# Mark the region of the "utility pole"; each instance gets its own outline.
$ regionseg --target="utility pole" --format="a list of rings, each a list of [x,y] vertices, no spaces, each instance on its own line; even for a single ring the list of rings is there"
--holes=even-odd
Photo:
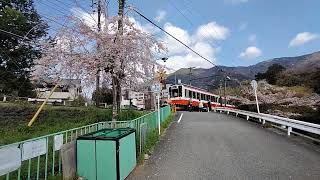
[[[224,78],[224,94],[225,104],[225,108],[227,103],[226,94],[226,78]]]
[[[225,104],[225,108],[227,104],[226,91],[227,81],[231,80],[230,79],[230,77],[229,76],[225,76],[224,79],[224,92]]]
[[[100,67],[98,62],[97,69],[98,69],[96,75],[96,107],[99,107],[100,103]],[[98,28],[98,32],[102,31],[101,30],[101,0],[97,0],[97,8],[98,20],[97,24]],[[97,42],[97,49],[99,52],[99,46],[100,46]]]
[[[192,69],[196,67],[189,67],[189,85],[191,85],[191,79],[192,73]]]
[[[219,89],[219,102],[222,107],[222,100],[221,96],[223,96],[221,94],[222,84],[220,80]]]
[[[121,82],[120,82],[124,72],[123,73],[123,69],[122,69],[118,72],[117,71],[114,77],[113,75],[113,91],[116,91],[112,94],[116,95],[116,102],[114,102],[113,106],[116,105],[117,116],[120,112],[121,104],[121,98],[122,100],[121,94],[122,96]],[[117,36],[122,36],[123,34],[123,20],[124,12],[125,0],[118,0],[118,17],[119,15],[118,24],[118,32]],[[123,65],[124,59],[122,59],[120,61],[121,67],[121,69]],[[119,38],[120,39],[121,42],[121,38]],[[119,40],[115,40],[118,41],[120,41]],[[119,44],[121,44],[120,42]]]

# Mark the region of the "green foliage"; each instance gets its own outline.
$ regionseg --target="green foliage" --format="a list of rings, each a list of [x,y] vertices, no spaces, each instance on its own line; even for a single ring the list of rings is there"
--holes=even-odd
[[[271,65],[265,73],[259,73],[255,76],[256,78],[256,80],[261,80],[266,79],[266,81],[270,84],[276,84],[278,77],[280,74],[280,73],[284,71],[285,69],[284,67],[278,64],[274,64],[272,65]]]
[[[272,128],[272,124],[267,122],[265,124],[264,123],[262,127],[264,128],[268,128],[266,129],[271,128]]]
[[[49,106],[45,107],[45,109],[40,115],[31,128],[27,127],[28,123],[37,109],[37,106],[33,105],[5,104],[0,104],[0,131],[1,135],[0,140],[0,145],[7,144],[24,140],[64,130],[82,126],[103,121],[110,121],[112,117],[112,111],[108,109],[105,109],[93,107],[61,107]],[[123,118],[122,120],[129,120],[134,119],[141,116],[143,112],[136,112],[132,110],[128,111],[122,111],[119,116]]]
[[[71,102],[71,105],[74,106],[84,106],[86,102],[86,98],[84,96],[80,95],[79,95],[75,100]]]
[[[299,86],[295,86],[291,87],[288,87],[288,89],[294,92],[295,92],[295,96],[300,98],[303,97],[311,95],[313,93],[312,89],[308,88],[309,87]]]
[[[145,147],[144,145],[143,151],[139,157],[138,163],[143,163],[144,155],[145,154],[151,154],[151,151],[152,153],[154,147],[158,142],[160,138],[158,133],[158,129],[156,129],[152,131],[148,133],[147,132],[146,142]],[[166,128],[168,128],[171,123],[173,119],[173,116],[168,117],[161,125],[161,133],[163,133]]]
[[[33,60],[40,57],[41,53],[40,47],[33,42],[37,42],[46,35],[47,26],[48,25],[41,20],[34,7],[32,0],[3,0],[0,4],[0,27],[4,30],[26,38],[23,38],[4,32],[0,32],[0,75],[0,94],[8,94],[16,96],[34,96],[33,89],[29,79],[32,66],[34,65]]]
[[[106,87],[102,87],[100,90],[99,97],[100,103],[103,103],[112,104],[113,100],[112,89],[110,89]],[[92,100],[95,101],[96,101],[97,95],[97,94],[96,90],[95,90],[92,95]]]
[[[310,71],[297,72],[285,71],[279,74],[276,84],[279,86],[286,86],[290,87],[295,86],[301,86],[313,89],[313,91],[319,94],[320,94],[320,68]]]

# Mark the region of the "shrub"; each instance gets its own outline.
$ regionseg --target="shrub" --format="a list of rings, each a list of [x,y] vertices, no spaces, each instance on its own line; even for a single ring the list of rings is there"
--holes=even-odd
[[[308,88],[309,87],[299,86],[295,86],[287,88],[295,93],[295,97],[299,97],[299,98],[311,95],[313,93],[312,89]]]

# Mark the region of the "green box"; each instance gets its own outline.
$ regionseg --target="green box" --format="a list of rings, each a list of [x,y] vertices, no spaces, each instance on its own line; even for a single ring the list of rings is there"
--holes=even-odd
[[[120,128],[118,129],[104,129],[81,136],[77,137],[77,172],[80,177],[84,177],[88,180],[124,180],[131,172],[135,168],[136,164],[136,149],[135,130],[131,128]]]

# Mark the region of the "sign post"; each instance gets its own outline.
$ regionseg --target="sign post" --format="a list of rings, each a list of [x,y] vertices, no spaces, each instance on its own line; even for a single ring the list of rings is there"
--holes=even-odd
[[[159,136],[161,133],[161,124],[160,120],[161,122],[160,117],[160,91],[157,97],[158,105],[157,104],[158,108],[158,124]]]
[[[161,87],[160,82],[159,84],[155,84],[151,86],[151,91],[153,91],[156,95],[157,93],[157,106],[154,108],[157,109],[158,128],[159,134],[159,136],[161,132],[161,128],[160,113],[160,97]]]
[[[12,147],[8,147],[2,148],[0,150],[0,176],[6,175],[7,174],[20,168],[21,166],[21,150],[16,146],[10,146]]]
[[[256,80],[252,80],[251,83],[251,85],[253,88],[255,96],[257,109],[257,110],[260,115],[259,105],[257,95],[257,85],[258,87],[257,82]]]

